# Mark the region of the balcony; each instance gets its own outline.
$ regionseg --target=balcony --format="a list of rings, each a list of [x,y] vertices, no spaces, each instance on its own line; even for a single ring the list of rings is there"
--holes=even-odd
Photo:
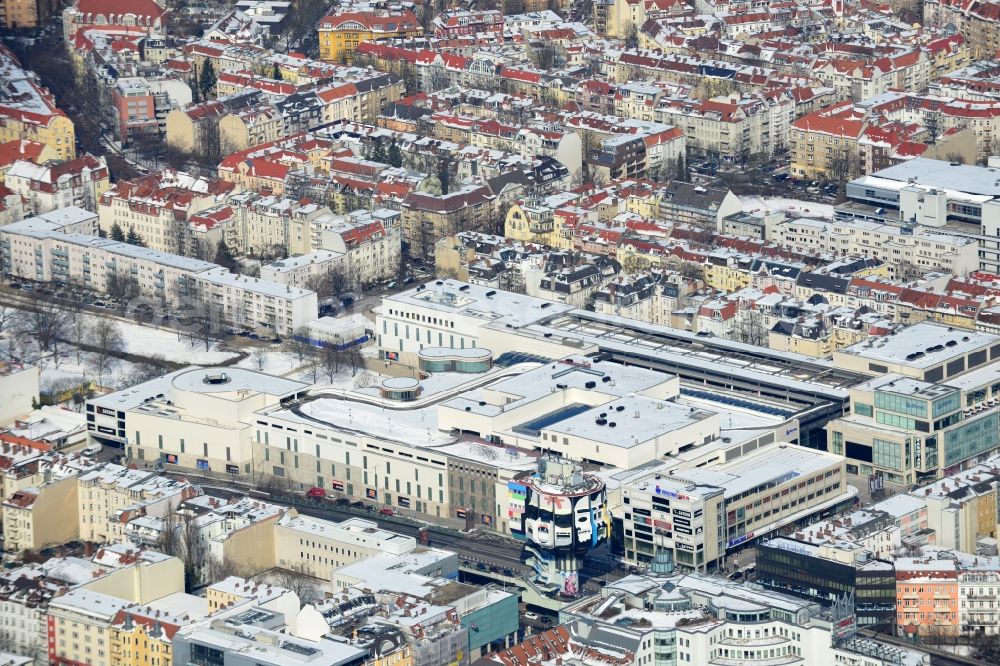
[[[536,234],[543,234],[552,232],[554,229],[554,224],[553,220],[538,220],[538,221],[529,221],[529,232]]]

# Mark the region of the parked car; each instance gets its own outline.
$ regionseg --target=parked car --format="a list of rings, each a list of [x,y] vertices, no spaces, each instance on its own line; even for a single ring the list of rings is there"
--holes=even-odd
[[[390,516],[394,515],[395,512],[393,508],[389,507],[384,507],[379,510],[379,514],[386,516]]]
[[[99,443],[95,443],[80,450],[85,455],[93,456],[99,454],[102,450],[102,445]]]
[[[348,498],[344,497],[340,497],[336,499],[335,503],[340,506],[346,506],[350,504],[350,500]]]
[[[536,621],[540,618],[538,614],[534,612],[529,611],[524,613],[524,618],[527,620]]]
[[[311,499],[325,499],[326,495],[325,489],[318,487],[312,487],[307,491],[306,496]]]

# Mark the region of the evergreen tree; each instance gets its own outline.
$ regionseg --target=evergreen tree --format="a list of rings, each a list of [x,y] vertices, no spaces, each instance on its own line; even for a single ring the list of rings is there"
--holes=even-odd
[[[215,254],[214,263],[224,267],[231,271],[235,272],[238,267],[237,260],[223,237],[217,245]]]
[[[203,98],[206,100],[210,99],[216,87],[217,79],[211,60],[206,60],[200,75],[199,88]]]
[[[142,247],[145,247],[145,243],[141,236],[131,226],[124,240],[129,244]]]
[[[449,180],[450,176],[449,169],[449,165],[448,161],[443,161],[439,168],[438,176],[441,186],[441,194],[444,195],[449,193]]]
[[[199,92],[200,84],[197,67],[196,65],[192,67],[193,76],[191,88],[192,96],[192,104],[197,104],[201,102]]]
[[[380,140],[377,140],[373,150],[371,159],[376,162],[383,163],[388,163],[388,157],[385,149]]]
[[[277,62],[273,63],[272,78],[276,80],[282,80],[281,70]]]
[[[112,226],[109,235],[110,239],[115,241],[124,242],[126,241],[126,236],[123,230],[119,224],[116,221]]]
[[[395,139],[394,138],[388,149],[387,160],[390,165],[394,167],[402,167],[402,158],[401,151]]]

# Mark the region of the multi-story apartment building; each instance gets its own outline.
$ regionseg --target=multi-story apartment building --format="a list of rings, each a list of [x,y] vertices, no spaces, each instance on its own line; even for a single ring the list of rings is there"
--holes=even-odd
[[[927,227],[906,227],[885,222],[838,218],[832,221],[799,218],[786,220],[772,225],[769,232],[769,240],[788,247],[833,252],[839,255],[869,257],[885,263],[889,276],[905,277],[913,273],[940,272],[962,274],[975,270],[979,267],[978,245],[973,238]]]
[[[0,46],[0,76],[4,80],[0,88],[0,143],[16,140],[28,140],[49,146],[63,160],[73,159],[76,154],[76,142],[74,125],[64,112],[57,107],[51,93],[36,82],[33,73],[23,69],[16,57],[6,46]]]
[[[145,138],[159,140],[159,127],[154,96],[145,79],[138,77],[122,77],[117,79],[111,91],[111,99],[117,116],[119,140],[125,147]]]
[[[970,3],[957,0],[930,0],[923,5],[923,16],[925,25],[941,28],[950,25],[965,37],[973,58],[987,58],[994,57],[1000,49],[1000,13],[995,2]]]
[[[978,244],[979,268],[994,272],[1000,271],[1000,214],[1000,186],[991,167],[980,167],[944,161],[916,158],[856,179],[847,184],[847,195],[851,201],[838,209],[838,215],[849,220],[871,220],[902,225],[906,227],[918,226],[945,228],[947,232],[970,239]]]
[[[195,488],[185,481],[169,479],[152,471],[128,469],[119,465],[109,463],[91,471],[80,474],[76,477],[79,521],[77,538],[94,543],[124,542],[125,532],[125,523],[129,518],[144,515],[163,515],[196,492]]]
[[[813,74],[826,85],[834,88],[840,97],[858,101],[876,96],[893,89],[919,91],[926,88],[930,80],[931,62],[926,53],[918,48],[903,52],[877,58],[851,57],[847,54],[836,54],[820,57],[813,65]]]
[[[98,237],[94,229],[91,235],[66,233],[67,227],[39,216],[0,228],[0,266],[6,274],[39,281],[77,282],[87,288],[104,293],[127,286],[154,308],[184,304],[197,310],[203,315],[238,328],[258,329],[277,335],[290,335],[317,317],[318,307],[315,292],[231,273],[215,264]],[[93,226],[94,216],[74,207],[46,214],[51,220],[59,217],[84,218]]]
[[[794,101],[790,98],[757,95],[745,96],[735,94],[728,97],[719,97],[704,101],[664,98],[656,109],[655,120],[677,126],[685,132],[687,148],[693,156],[722,158],[728,161],[742,162],[753,156],[770,156],[788,146],[788,132],[794,116]]]
[[[135,231],[149,249],[183,255],[197,255],[203,246],[212,246],[222,238],[222,228],[208,224],[189,224],[191,216],[222,201],[222,196],[234,190],[233,184],[223,181],[193,176],[183,172],[165,170],[139,179],[118,181],[99,198],[97,207],[101,231],[108,236],[116,224],[124,232]]]
[[[487,187],[470,185],[446,194],[438,195],[421,192],[410,192],[403,201],[401,210],[404,251],[409,257],[430,263],[434,257],[434,245],[439,239],[461,231],[477,231],[492,232],[496,223],[493,218],[495,197]]]
[[[341,12],[327,16],[319,24],[318,31],[320,59],[328,62],[351,63],[357,46],[361,42],[382,39],[420,37],[423,32],[421,23],[410,10],[399,12],[361,11]]]
[[[476,10],[470,11],[457,9],[444,11],[436,16],[433,21],[434,35],[440,38],[453,38],[490,33],[502,33],[504,29],[504,17],[500,10]]]
[[[27,212],[35,215],[73,206],[96,212],[100,196],[111,187],[110,174],[104,159],[86,155],[82,157],[60,163],[37,164],[27,161],[15,161],[6,171],[4,185],[27,201]]]
[[[224,225],[225,237],[228,245],[237,252],[259,256],[292,255],[304,254],[321,248],[315,242],[314,226],[315,222],[331,214],[329,208],[310,202],[301,202],[291,198],[272,195],[261,195],[248,190],[226,197],[225,203],[218,204],[216,209],[229,212],[227,218],[233,223]]]
[[[278,260],[271,263],[262,265],[260,270],[262,279],[282,284],[303,288],[308,288],[319,281],[328,280],[335,274],[349,280],[351,276],[347,268],[346,255],[336,253],[325,250],[318,250]]]
[[[77,0],[63,11],[63,33],[68,42],[82,26],[98,24],[114,26],[142,26],[152,29],[156,34],[160,34],[162,29],[166,27],[169,12],[152,0],[130,0],[126,3],[112,2],[105,0]]]
[[[981,128],[959,121],[961,105],[948,103],[944,100],[923,98],[896,93],[887,93],[857,102],[848,101],[828,106],[800,117],[792,125],[790,145],[792,174],[805,178],[828,178],[836,181],[875,172],[918,157],[929,159],[957,158],[972,163],[981,153]]]
[[[343,257],[343,265],[350,282],[357,285],[370,285],[399,274],[402,248],[402,231],[399,223],[401,216],[399,212],[386,209],[372,211],[358,210],[344,217],[330,215],[318,218],[313,223],[313,236],[318,238],[318,246],[324,250],[333,252]]]
[[[105,593],[84,589],[76,589],[54,599],[49,603],[47,623],[48,663],[69,666],[77,664],[88,664],[94,666],[111,666],[111,624],[120,611],[132,605],[132,601]]]
[[[935,532],[934,545],[969,553],[977,552],[979,538],[996,538],[998,527],[997,513],[1000,472],[997,467],[997,458],[993,457],[981,463],[950,475],[926,486],[914,490],[909,494],[925,504],[927,527]]]
[[[358,518],[353,518],[339,523],[303,516],[286,515],[274,523],[274,558],[276,566],[309,574],[318,578],[328,577],[333,570],[378,554],[399,555],[412,552],[417,546],[416,539],[380,529],[375,522]]]
[[[910,637],[956,636],[973,632],[994,635],[1000,631],[997,625],[1000,615],[995,599],[1000,590],[1000,557],[974,556],[964,552],[925,548],[923,557],[896,558],[895,565],[897,593],[896,634]]]
[[[225,154],[239,150],[245,150],[252,147],[277,140],[287,135],[285,120],[275,107],[268,105],[261,105],[235,111],[219,118],[218,123],[220,146]]]

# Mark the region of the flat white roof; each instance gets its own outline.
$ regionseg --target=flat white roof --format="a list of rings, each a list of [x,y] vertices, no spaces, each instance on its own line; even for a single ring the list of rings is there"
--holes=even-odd
[[[632,448],[650,440],[684,428],[714,416],[715,414],[666,401],[640,396],[629,396],[592,409],[542,429],[543,432],[575,436],[624,448]],[[597,421],[606,421],[602,425]]]
[[[979,331],[953,328],[928,322],[921,322],[900,330],[896,334],[869,339],[842,349],[838,353],[848,354],[876,361],[901,364],[919,368],[924,368],[942,363],[977,350],[1000,343],[1000,336]],[[907,358],[912,354],[922,354],[915,358]]]
[[[673,471],[673,476],[679,479],[723,488],[727,499],[760,485],[772,482],[782,483],[795,478],[804,477],[828,469],[841,460],[839,456],[791,444],[777,443],[762,447],[752,453],[710,468],[694,468]]]
[[[874,173],[874,177],[898,181],[908,185],[911,178],[916,185],[954,190],[960,192],[991,197],[1000,197],[1000,170],[990,167],[981,167],[972,165],[956,164],[947,161],[919,158],[915,158],[881,170]]]
[[[220,393],[248,391],[283,397],[306,389],[310,386],[304,383],[252,370],[234,367],[205,368],[201,367],[191,367],[172,374],[172,385],[180,390],[201,393]]]
[[[433,281],[406,291],[383,298],[383,315],[387,308],[396,305],[425,308],[442,312],[462,315],[483,320],[484,325],[496,321],[513,326],[522,326],[547,316],[572,310],[572,306],[558,303],[548,300],[448,279]]]

